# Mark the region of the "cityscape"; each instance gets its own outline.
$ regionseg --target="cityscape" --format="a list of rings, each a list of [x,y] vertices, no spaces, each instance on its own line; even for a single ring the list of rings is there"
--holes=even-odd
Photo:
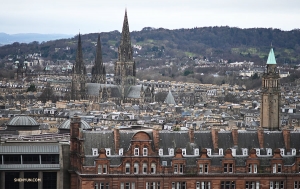
[[[97,41],[92,41],[94,56],[93,60],[87,61],[86,48],[84,43],[85,35],[80,33],[74,37],[76,41],[75,57],[65,60],[46,60],[38,50],[21,56],[20,49],[14,50],[15,54],[9,54],[1,59],[0,104],[0,189],[155,189],[291,189],[300,189],[300,123],[299,88],[300,78],[297,74],[299,69],[297,64],[292,65],[279,63],[281,57],[276,54],[276,46],[271,43],[265,56],[266,60],[262,65],[249,60],[232,62],[221,59],[216,61],[211,57],[201,57],[189,56],[181,59],[179,64],[177,59],[168,55],[165,63],[146,67],[141,62],[143,45],[132,42],[128,16],[126,9],[117,47],[110,46],[110,50],[115,52],[117,58],[106,61],[108,54],[102,44],[102,33],[97,34]],[[166,47],[154,47],[155,56],[145,56],[149,62],[161,60]],[[70,46],[55,48],[55,52],[72,50]],[[204,72],[194,73],[196,68]],[[182,73],[179,79],[178,73]]]

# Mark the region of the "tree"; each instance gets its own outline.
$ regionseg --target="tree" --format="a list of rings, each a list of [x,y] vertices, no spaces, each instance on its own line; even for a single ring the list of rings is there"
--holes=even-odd
[[[55,103],[58,99],[58,98],[54,93],[53,89],[48,83],[46,87],[46,88],[43,89],[42,93],[39,98],[39,100],[43,102],[44,104],[46,101],[53,100],[51,101]]]
[[[36,86],[33,84],[32,84],[28,87],[27,92],[36,92]]]

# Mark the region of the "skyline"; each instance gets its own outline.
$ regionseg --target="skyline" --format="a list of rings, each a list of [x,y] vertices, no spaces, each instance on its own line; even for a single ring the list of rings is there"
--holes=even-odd
[[[173,29],[215,26],[225,26],[243,28],[277,28],[283,30],[291,30],[299,28],[297,21],[300,16],[300,1],[294,0],[283,1],[275,0],[266,0],[262,1],[257,0],[249,1],[241,1],[229,0],[225,1],[219,0],[215,0],[208,2],[203,2],[195,0],[182,1],[178,0],[167,0],[161,1],[155,0],[142,2],[135,0],[129,0],[125,1],[115,0],[101,2],[96,0],[88,0],[84,2],[76,0],[72,1],[67,0],[61,1],[57,0],[47,1],[30,0],[28,1],[16,0],[11,0],[2,4],[2,10],[0,13],[1,32],[12,34],[20,33],[69,34],[75,35],[79,33],[85,34],[88,33],[107,32],[117,30],[121,32],[125,9],[127,9],[130,31],[139,31],[145,27]]]

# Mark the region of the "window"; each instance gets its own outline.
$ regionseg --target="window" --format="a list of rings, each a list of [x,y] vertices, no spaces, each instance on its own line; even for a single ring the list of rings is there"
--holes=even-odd
[[[211,154],[211,149],[209,147],[207,150],[207,155],[210,156]]]
[[[196,182],[196,189],[210,189],[211,185],[211,183],[206,181],[202,181],[200,182]]]
[[[260,181],[246,181],[245,185],[245,189],[259,189],[259,185],[260,187],[259,182]]]
[[[179,173],[182,174],[183,172],[183,164],[179,164]]]
[[[174,173],[178,173],[178,164],[174,164]]]
[[[38,154],[23,154],[22,157],[22,161],[23,159],[22,163],[25,164],[40,164],[40,159]],[[0,157],[1,159],[1,155]]]
[[[270,189],[284,189],[284,182],[282,181],[270,181]]]
[[[268,156],[272,155],[272,149],[271,148],[267,148],[267,155],[270,155]]]
[[[208,164],[199,164],[199,173],[208,173]]]
[[[109,183],[104,183],[100,182],[102,183],[95,183],[94,185],[94,189],[109,189]]]
[[[169,148],[169,155],[173,156],[174,154],[174,149],[173,148]]]
[[[138,174],[139,172],[139,164],[138,163],[134,163],[134,174]]]
[[[172,189],[186,189],[186,182],[172,182]]]
[[[151,163],[151,174],[155,174],[156,172],[156,164],[155,163]]]
[[[143,156],[147,156],[148,154],[148,149],[147,148],[143,148]]]
[[[134,148],[134,156],[139,156],[139,148]]]
[[[131,189],[135,189],[135,183],[131,183],[129,182],[123,183],[124,182],[120,183],[120,189]],[[124,187],[125,185],[125,188]]]
[[[125,166],[125,174],[130,174],[130,163],[126,163]]]
[[[143,174],[147,174],[147,163],[143,163],[142,167],[143,169]]]
[[[233,164],[231,163],[224,163],[224,173],[232,173],[233,171]]]
[[[106,150],[106,156],[110,156],[111,154],[111,149],[109,148],[104,149]]]
[[[256,149],[256,155],[259,156],[260,154],[260,149]]]
[[[120,148],[119,151],[119,155],[122,156],[123,154],[123,148]]]
[[[162,166],[167,166],[167,161],[162,161]]]
[[[160,182],[146,182],[146,189],[160,189]]]
[[[242,150],[244,156],[247,156],[248,154],[248,149],[244,148]]]
[[[294,189],[300,189],[300,181],[295,181],[294,184]]]
[[[186,149],[184,147],[182,150],[182,155],[185,156],[186,154]]]
[[[284,156],[285,154],[285,150],[281,148],[280,151],[281,156]]]
[[[219,150],[219,155],[223,155],[223,149],[221,147]]]
[[[271,172],[276,173],[281,173],[282,171],[282,165],[280,164],[273,164],[273,170],[272,168],[273,171]]]
[[[163,149],[159,149],[159,156],[162,156],[163,154]]]
[[[248,173],[257,173],[257,164],[249,164],[248,167]]]
[[[103,174],[107,174],[107,165],[105,163],[103,166]]]
[[[42,154],[41,157],[42,164],[59,164],[59,155],[57,154]]]
[[[219,189],[235,189],[235,181],[221,181],[221,188]]]
[[[292,155],[296,155],[296,149],[293,148],[292,151]]]
[[[92,148],[92,155],[94,156],[98,156],[98,149],[96,148]]]
[[[98,165],[98,174],[102,174],[102,165]]]
[[[196,148],[194,150],[194,155],[199,155],[199,150],[200,149]]]

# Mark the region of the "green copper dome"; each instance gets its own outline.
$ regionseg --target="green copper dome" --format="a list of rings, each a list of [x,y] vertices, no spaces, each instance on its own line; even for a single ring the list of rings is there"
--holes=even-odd
[[[276,61],[273,49],[272,47],[271,49],[268,56],[267,64],[276,64]]]

